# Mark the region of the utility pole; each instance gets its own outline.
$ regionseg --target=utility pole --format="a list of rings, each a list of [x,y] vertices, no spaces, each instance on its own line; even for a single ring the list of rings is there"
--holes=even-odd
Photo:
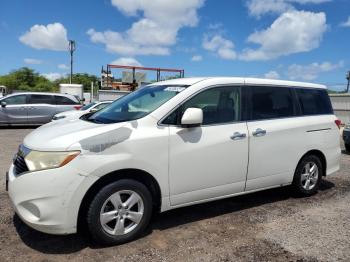
[[[72,84],[73,68],[73,54],[76,49],[76,45],[74,40],[69,40],[69,44],[70,60],[70,84]]]
[[[346,92],[347,94],[349,92],[350,82],[350,71],[348,71],[346,77],[347,81],[348,80]]]

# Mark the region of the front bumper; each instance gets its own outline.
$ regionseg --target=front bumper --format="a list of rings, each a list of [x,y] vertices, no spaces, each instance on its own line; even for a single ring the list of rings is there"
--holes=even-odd
[[[343,139],[346,144],[350,144],[350,129],[344,129],[343,132]]]
[[[93,176],[85,176],[79,173],[73,165],[68,165],[60,168],[26,173],[18,175],[15,174],[13,165],[11,165],[8,174],[8,191],[11,202],[16,212],[23,222],[35,229],[42,232],[52,234],[66,234],[75,233],[77,229],[78,211],[82,200],[89,187],[95,182],[97,178]]]

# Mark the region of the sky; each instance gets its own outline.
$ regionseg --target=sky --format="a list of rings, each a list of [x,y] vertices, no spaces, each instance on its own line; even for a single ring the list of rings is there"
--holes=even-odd
[[[23,66],[28,66],[51,80],[69,73],[69,55],[67,47],[69,38],[75,40],[77,49],[74,54],[74,71],[99,75],[102,66],[110,63],[184,69],[186,76],[241,76],[314,82],[328,85],[330,89],[338,90],[345,89],[346,81],[345,76],[350,67],[350,0],[150,0],[91,0],[87,1],[47,0],[26,1],[22,0],[0,0],[0,75]]]

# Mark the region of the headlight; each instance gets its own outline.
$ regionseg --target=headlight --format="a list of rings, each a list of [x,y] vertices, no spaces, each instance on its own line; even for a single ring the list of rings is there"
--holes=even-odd
[[[62,116],[53,116],[52,120],[57,120],[62,119],[66,117],[65,115],[60,115]]]
[[[61,167],[67,164],[80,154],[80,151],[60,152],[52,152],[34,151],[30,151],[25,157],[25,161],[29,170],[32,171],[36,171],[40,170],[56,168]]]

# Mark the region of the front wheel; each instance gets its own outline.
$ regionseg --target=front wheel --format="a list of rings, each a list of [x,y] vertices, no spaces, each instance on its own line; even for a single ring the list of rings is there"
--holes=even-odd
[[[87,213],[87,222],[88,228],[93,239],[99,243],[106,245],[120,244],[128,242],[138,237],[145,229],[148,225],[152,214],[152,197],[146,186],[137,181],[128,179],[122,179],[106,186],[99,191],[91,203]]]
[[[308,196],[312,195],[316,193],[319,187],[323,173],[322,164],[320,160],[317,156],[312,155],[308,155],[303,158],[299,163],[296,169],[292,185],[294,189],[299,195],[304,196]]]

